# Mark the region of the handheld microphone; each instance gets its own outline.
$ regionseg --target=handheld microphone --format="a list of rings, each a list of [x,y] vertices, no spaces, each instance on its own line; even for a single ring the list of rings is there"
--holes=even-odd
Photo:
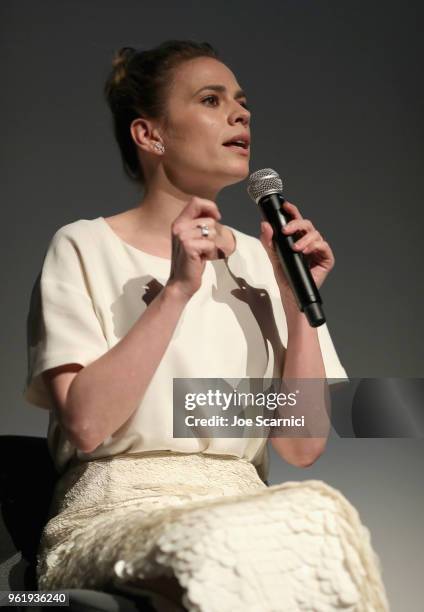
[[[294,251],[292,247],[295,242],[292,235],[286,235],[282,233],[282,228],[291,220],[291,216],[283,209],[284,199],[282,192],[283,185],[281,179],[276,171],[268,167],[254,172],[249,177],[247,189],[249,195],[259,207],[265,220],[273,227],[273,242],[282,267],[300,310],[305,314],[309,323],[313,328],[324,324],[326,320],[322,308],[322,300],[303,254]]]

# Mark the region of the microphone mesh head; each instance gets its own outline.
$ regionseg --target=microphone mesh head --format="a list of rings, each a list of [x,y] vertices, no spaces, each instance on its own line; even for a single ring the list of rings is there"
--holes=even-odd
[[[276,171],[270,168],[266,168],[253,172],[248,179],[247,191],[250,197],[257,203],[264,196],[273,193],[282,192],[283,184],[281,179]]]

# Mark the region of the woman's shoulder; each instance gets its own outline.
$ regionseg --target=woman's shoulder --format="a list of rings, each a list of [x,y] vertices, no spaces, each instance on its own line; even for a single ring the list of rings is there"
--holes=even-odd
[[[47,250],[61,251],[71,253],[71,251],[77,251],[81,254],[91,252],[98,241],[97,238],[96,224],[99,222],[99,218],[91,219],[82,218],[70,222],[60,226],[53,232],[48,242]]]
[[[77,237],[81,236],[85,237],[90,230],[94,223],[97,222],[97,219],[88,219],[82,218],[65,224],[57,228],[53,234],[52,239],[59,238],[65,236],[79,238]]]
[[[93,254],[96,249],[96,232],[94,226],[97,219],[78,219],[60,226],[54,231],[47,243],[44,260],[47,265],[52,261],[71,261],[78,260],[83,261],[93,259]]]

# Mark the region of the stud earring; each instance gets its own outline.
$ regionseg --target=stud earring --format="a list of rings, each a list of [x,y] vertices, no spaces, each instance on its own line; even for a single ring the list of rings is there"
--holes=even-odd
[[[161,153],[164,153],[165,149],[163,144],[161,143],[154,143],[154,147]]]

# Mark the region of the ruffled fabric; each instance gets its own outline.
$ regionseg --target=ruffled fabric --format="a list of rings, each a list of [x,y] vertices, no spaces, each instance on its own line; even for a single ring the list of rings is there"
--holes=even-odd
[[[51,517],[44,530],[39,550],[37,571],[40,590],[75,588],[116,589],[133,594],[143,590],[142,580],[164,576],[175,577],[184,590],[183,604],[189,612],[306,611],[386,612],[389,607],[383,583],[380,560],[372,548],[369,530],[361,522],[358,512],[338,490],[319,480],[286,483],[267,487],[258,476],[255,467],[245,459],[213,455],[159,453],[155,455],[123,455],[78,465],[64,475],[58,483],[51,509]]]

